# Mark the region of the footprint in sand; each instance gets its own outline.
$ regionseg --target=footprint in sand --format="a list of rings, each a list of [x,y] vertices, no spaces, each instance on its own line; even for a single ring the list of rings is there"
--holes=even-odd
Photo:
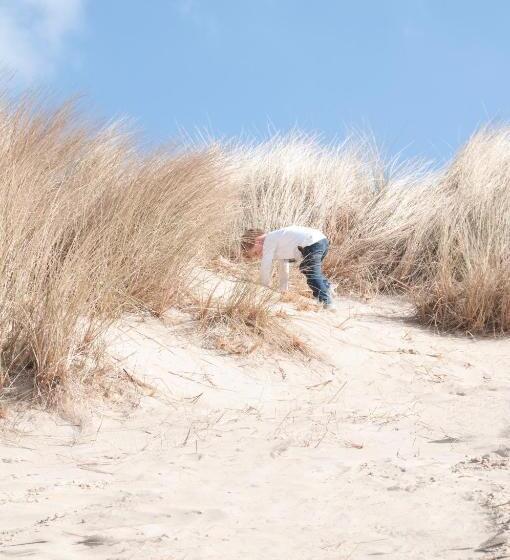
[[[273,459],[281,455],[291,446],[292,442],[292,440],[288,439],[290,440],[285,440],[280,443],[271,449],[270,455]]]
[[[111,546],[119,542],[114,539],[106,537],[99,535],[89,535],[91,536],[86,536],[82,538],[83,539],[78,541],[74,544],[82,545],[93,548],[93,547],[104,546]]]

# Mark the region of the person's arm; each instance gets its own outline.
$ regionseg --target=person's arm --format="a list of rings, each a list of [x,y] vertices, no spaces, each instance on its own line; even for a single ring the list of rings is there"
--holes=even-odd
[[[261,262],[260,271],[260,282],[265,286],[270,287],[271,281],[271,276],[273,259],[276,247],[275,241],[270,238],[266,237],[264,241],[262,258]]]
[[[278,260],[279,270],[279,288],[281,292],[288,292],[289,276],[289,272],[290,266],[288,260]]]

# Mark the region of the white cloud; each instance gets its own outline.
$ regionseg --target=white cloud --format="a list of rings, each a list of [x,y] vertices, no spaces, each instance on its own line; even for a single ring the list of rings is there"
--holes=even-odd
[[[14,72],[16,77],[23,82],[32,82],[53,72],[58,61],[66,45],[66,39],[79,28],[83,18],[84,0],[0,0],[0,68],[5,71]]]

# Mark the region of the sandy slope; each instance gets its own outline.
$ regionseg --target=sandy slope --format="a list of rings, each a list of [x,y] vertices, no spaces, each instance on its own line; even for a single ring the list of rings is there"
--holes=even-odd
[[[367,304],[342,299],[337,314],[304,312],[293,315],[294,327],[315,344],[324,360],[299,363],[280,357],[250,356],[236,359],[206,350],[184,338],[178,315],[165,321],[128,319],[111,334],[111,351],[130,371],[158,388],[154,396],[143,396],[139,407],[127,414],[107,412],[78,429],[41,413],[18,419],[15,429],[5,425],[1,453],[0,508],[0,557],[54,559],[313,559],[431,559],[506,558],[510,551],[505,542],[510,514],[510,456],[509,374],[510,343],[506,340],[477,340],[439,336],[409,323],[404,306],[384,299]]]

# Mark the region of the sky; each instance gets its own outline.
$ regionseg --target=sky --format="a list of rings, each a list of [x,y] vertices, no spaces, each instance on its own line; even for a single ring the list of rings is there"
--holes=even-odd
[[[130,117],[149,143],[165,143],[184,131],[223,137],[265,138],[271,132],[298,129],[320,134],[326,142],[344,138],[351,130],[371,133],[387,153],[444,161],[481,125],[489,121],[507,121],[510,116],[510,2],[503,0],[245,0],[0,0],[0,66],[5,73],[13,76],[9,88],[43,88],[58,99],[83,93],[88,109],[103,119]]]

